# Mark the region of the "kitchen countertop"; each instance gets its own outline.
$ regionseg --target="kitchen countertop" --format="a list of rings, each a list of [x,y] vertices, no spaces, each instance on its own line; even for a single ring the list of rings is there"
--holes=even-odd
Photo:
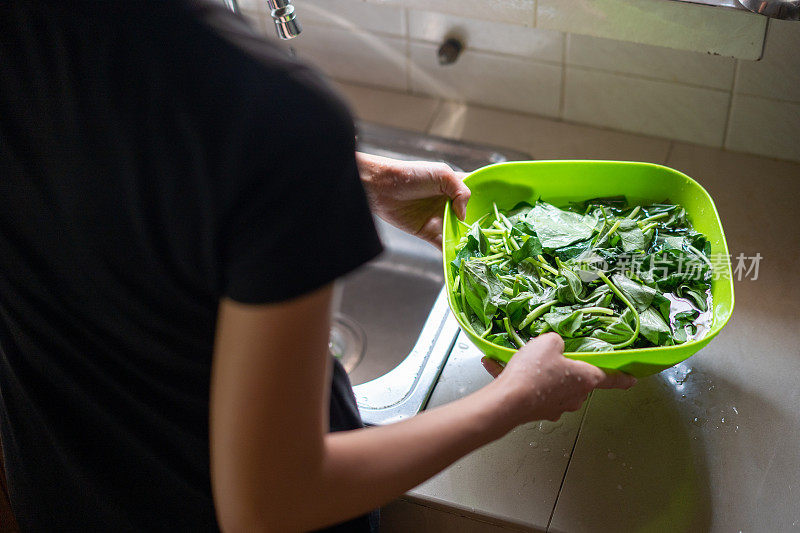
[[[729,152],[672,141],[613,132],[537,118],[351,86],[341,86],[362,119],[526,151],[536,158],[638,159],[668,165],[694,177],[709,191],[720,213],[734,265],[739,254],[762,257],[757,279],[735,280],[736,303],[732,319],[715,340],[690,359],[655,376],[643,379],[630,391],[595,391],[580,411],[565,415],[558,423],[528,424],[470,455],[408,493],[405,499],[506,525],[552,531],[800,531],[800,284],[800,224],[796,221],[800,199],[800,164]],[[461,334],[429,402],[429,407],[446,403],[480,388],[490,379],[480,364],[480,352]]]

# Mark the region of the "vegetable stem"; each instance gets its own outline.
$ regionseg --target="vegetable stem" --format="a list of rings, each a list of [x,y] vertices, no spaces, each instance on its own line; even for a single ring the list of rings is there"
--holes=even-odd
[[[601,307],[589,307],[585,308],[579,309],[582,313],[587,314],[597,314],[612,315],[614,314],[613,310],[607,308]]]
[[[691,251],[700,257],[702,261],[704,261],[713,271],[713,266],[709,259],[705,256],[705,254],[693,246],[688,244],[687,245],[688,247],[690,251]]]
[[[520,324],[520,329],[524,328],[531,324],[535,319],[542,315],[552,306],[559,301],[554,299],[546,302],[533,309],[523,320]]]
[[[545,258],[540,254],[538,258],[540,262],[539,266],[554,275],[559,275],[559,272],[548,264]]]
[[[669,212],[663,212],[665,213],[660,213],[646,218],[638,222],[643,223],[647,223],[664,218],[669,216]]]
[[[511,328],[510,322],[508,317],[504,317],[503,322],[506,330],[508,334],[514,341],[517,345],[518,349],[523,347],[525,343],[512,327]]]
[[[633,334],[628,340],[617,344],[612,344],[613,349],[620,349],[628,346],[634,342],[639,335],[640,327],[640,318],[638,313],[634,306],[631,303],[608,278],[602,271],[597,271],[597,274],[612,291],[632,312],[635,319],[635,326]]]

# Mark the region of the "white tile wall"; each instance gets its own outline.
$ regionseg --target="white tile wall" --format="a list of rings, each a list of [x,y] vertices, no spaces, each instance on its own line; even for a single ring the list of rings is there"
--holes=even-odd
[[[466,16],[477,19],[529,26],[534,26],[536,0],[365,0],[376,4],[394,6],[401,6],[412,9]]]
[[[735,60],[731,58],[654,46],[575,34],[569,34],[567,49],[567,64],[577,66],[646,77],[692,85],[729,90],[732,86]]]
[[[729,101],[729,93],[712,89],[698,88],[590,70],[568,67],[566,72],[564,118],[573,121],[716,146],[722,145]]]
[[[405,10],[397,7],[381,6],[366,3],[362,0],[293,0],[298,16],[303,24],[327,25],[347,29],[357,29],[402,36],[406,34]]]
[[[379,90],[340,82],[334,84],[350,105],[351,109],[357,118],[371,122],[416,131],[424,131],[432,119],[439,105],[439,99],[409,95],[405,93],[385,90]]]
[[[766,155],[782,159],[800,160],[800,103],[783,102],[744,95],[736,95],[733,101],[730,120],[730,129],[725,146],[732,150]]]
[[[744,11],[660,0],[537,0],[537,27],[569,32],[670,47],[678,49],[707,52],[740,58],[757,59],[761,54],[766,18]]]
[[[306,24],[303,34],[291,41],[299,57],[319,67],[331,77],[373,85],[403,90],[407,90],[407,60],[405,39],[379,35],[369,32],[343,29]]]
[[[756,62],[740,62],[736,89],[738,93],[771,98],[781,99],[789,101],[800,102],[800,22],[771,20],[769,25],[763,60]]]
[[[452,99],[480,103],[491,107],[508,108],[548,116],[557,116],[560,102],[562,67],[528,60],[466,50],[455,64],[442,67],[437,63],[437,47],[433,45],[412,43],[410,47],[411,91]]]
[[[433,134],[485,144],[510,147],[530,154],[535,159],[593,159],[642,161],[663,164],[666,159],[670,141],[539,118],[515,113],[450,103],[441,106],[429,131]]]
[[[563,17],[564,5],[579,2],[576,26],[594,17],[600,26],[610,23],[606,12],[613,3],[624,10],[654,2],[661,4],[679,4],[658,0],[469,0],[295,0],[305,32],[290,44],[304,57],[336,79],[458,102],[464,102],[602,127],[789,159],[800,160],[795,140],[799,138],[800,68],[800,23],[771,21],[763,60],[756,62],[731,58],[542,29],[552,17]],[[440,66],[436,60],[436,48],[445,35],[458,34],[466,41],[466,49],[454,65]],[[265,11],[255,18],[267,35],[274,37],[272,25]],[[259,0],[241,0],[245,13],[254,17]],[[622,13],[619,20],[620,35],[629,36],[624,26],[634,15]],[[398,106],[394,123],[402,124],[410,106]],[[554,148],[540,151],[536,157],[558,152]],[[451,125],[458,123],[458,113],[448,116]],[[538,5],[539,21],[529,17]],[[664,15],[664,8],[660,6],[653,13]],[[552,2],[566,2],[557,9]],[[632,153],[623,158],[638,159]],[[678,17],[670,23],[683,23]]]
[[[559,63],[563,60],[564,34],[556,31],[537,29],[494,22],[490,22],[432,12],[409,11],[409,30],[411,39],[422,40],[439,44],[443,42],[445,37],[456,36],[470,49],[527,57]]]

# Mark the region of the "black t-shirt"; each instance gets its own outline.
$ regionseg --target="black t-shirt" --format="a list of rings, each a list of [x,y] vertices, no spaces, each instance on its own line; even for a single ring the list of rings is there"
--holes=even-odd
[[[25,0],[0,3],[0,424],[12,506],[23,531],[201,531],[217,529],[210,488],[208,429],[209,378],[217,305],[222,296],[250,304],[283,301],[322,286],[378,254],[380,246],[355,166],[353,123],[347,110],[313,71],[285,56],[221,7],[174,1],[74,2]],[[359,425],[346,377],[338,368],[332,408],[336,430]]]

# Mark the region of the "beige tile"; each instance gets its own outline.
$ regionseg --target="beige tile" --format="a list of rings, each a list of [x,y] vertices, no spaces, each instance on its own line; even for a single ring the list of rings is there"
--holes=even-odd
[[[763,254],[758,280],[736,281],[736,308],[729,324],[705,349],[675,368],[643,380],[628,393],[605,391],[593,394],[551,523],[552,531],[793,531],[800,521],[797,503],[800,484],[800,415],[797,410],[800,394],[796,379],[800,372],[800,308],[796,305],[800,292],[795,278],[800,264],[797,248],[800,237],[796,207],[800,199],[800,165],[680,143],[675,144],[668,164],[694,177],[709,190],[720,212],[731,253]]]
[[[669,2],[658,0],[537,0],[537,27],[567,32],[695,51],[733,57],[754,59],[760,57],[766,26],[766,18],[739,10],[724,9],[681,2]]]
[[[514,109],[542,115],[554,116],[558,114],[562,68],[557,66],[504,56],[499,56],[466,50],[454,65],[439,66],[436,57],[437,46],[413,43],[410,48],[411,60],[411,86],[413,91],[456,100],[480,103],[489,106]]]
[[[262,0],[237,0],[237,3],[241,11],[246,14],[268,14],[268,11],[266,7],[266,2]]]
[[[432,126],[431,133],[448,137],[512,148],[530,153],[534,159],[594,159],[643,161],[664,164],[670,141],[545,119],[514,113],[449,103],[439,110]]]
[[[575,34],[571,34],[568,38],[567,64],[573,65],[694,85],[729,90],[732,86],[735,59],[695,52]]]
[[[750,96],[736,95],[733,100],[728,135],[726,141],[726,148],[734,150],[765,155],[777,158],[800,161],[800,102],[796,103],[781,102]]]
[[[405,36],[405,12],[401,8],[382,5],[369,4],[361,0],[293,0],[298,17],[304,24],[327,25],[349,30],[362,30],[378,32],[401,36]]]
[[[448,36],[454,35],[461,39],[469,49],[480,50],[528,57],[555,62],[562,62],[564,35],[559,32],[531,28],[509,24],[479,20],[433,12],[409,11],[409,30],[411,38],[440,44]]]
[[[728,93],[716,90],[691,87],[665,82],[648,80],[601,72],[568,67],[566,74],[564,118],[572,121],[715,146],[721,146],[722,142],[729,101]]]
[[[500,525],[484,521],[479,518],[465,516],[456,512],[449,512],[439,508],[430,507],[402,499],[393,502],[381,509],[381,533],[388,533],[431,532],[442,533],[506,533],[512,531],[521,531],[522,529],[504,524]],[[526,527],[524,531],[533,531]]]
[[[583,410],[563,415],[559,422],[532,423],[520,426],[502,438],[466,456],[433,478],[409,492],[409,497],[434,504],[444,505],[456,512],[464,512],[494,520],[510,521],[531,528],[546,529],[547,525],[579,426]],[[480,363],[482,355],[470,342],[464,334],[460,333],[446,365],[430,398],[428,409],[444,404],[471,393],[490,382],[491,378]]]
[[[366,84],[397,89],[405,90],[407,82],[406,78],[407,62],[405,51],[405,39],[377,35],[368,32],[344,30],[336,28],[306,24],[303,34],[290,42],[299,57],[315,65],[331,77]]]
[[[375,123],[387,125],[410,130],[424,131],[431,119],[439,104],[436,99],[410,95],[403,93],[354,85],[340,82],[334,84],[349,103],[355,115],[360,119]]]
[[[800,203],[800,163],[780,161],[758,156],[730,152],[682,143],[675,143],[668,159],[668,164],[696,179],[707,189],[714,200],[721,217],[731,253],[747,252],[754,253],[764,244],[770,245],[777,257],[765,259],[766,273],[775,272],[775,261],[782,257],[797,257],[797,244],[800,240],[800,226],[794,222],[797,207]],[[788,283],[794,272],[787,271],[781,273],[788,286],[795,283]],[[785,248],[782,252],[777,244],[785,244]],[[737,307],[736,316],[740,302],[737,293]],[[769,261],[773,263],[772,267],[767,266]]]
[[[406,7],[412,9],[466,16],[484,21],[503,22],[522,25],[533,26],[535,11],[535,0],[365,0],[371,3]]]
[[[740,61],[737,85],[736,91],[740,93],[800,102],[800,36],[800,30],[796,22],[789,21],[771,20],[769,27],[763,58],[759,61]]]

